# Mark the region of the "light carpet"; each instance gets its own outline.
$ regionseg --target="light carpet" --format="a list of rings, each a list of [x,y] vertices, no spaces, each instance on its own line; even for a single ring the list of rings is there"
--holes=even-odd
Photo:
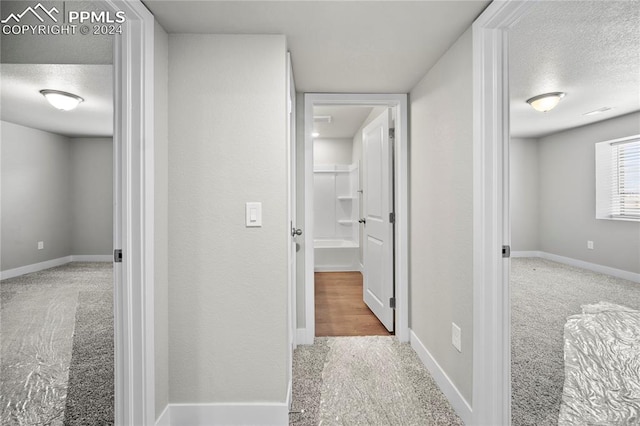
[[[512,366],[512,422],[513,426],[528,425],[557,425],[565,376],[563,352],[564,344],[563,332],[567,317],[582,312],[581,306],[602,301],[626,306],[636,309],[640,309],[640,284],[606,275],[537,258],[514,258],[511,263]]]
[[[0,281],[0,329],[1,349],[0,372],[2,376],[0,383],[0,423],[4,425],[40,424],[47,425],[80,424],[107,424],[113,421],[113,321],[109,322],[108,313],[114,309],[111,299],[112,285],[112,267],[110,263],[71,263],[63,266]],[[77,371],[79,346],[95,348],[95,352],[106,354],[79,375]],[[100,385],[110,396],[96,397],[96,393],[78,392],[73,384],[69,387],[69,377],[81,377],[80,381],[91,386]],[[65,411],[69,395],[81,394],[75,406],[80,408],[79,414],[66,420]],[[97,306],[104,314],[96,315],[96,321],[88,322],[84,312]],[[100,419],[83,415],[100,409],[105,414]],[[111,385],[104,385],[110,375]],[[103,372],[110,364],[111,372]]]
[[[294,353],[293,399],[290,425],[461,425],[462,421],[456,414],[412,348],[407,344],[400,344],[395,337],[377,336],[359,337],[330,337],[316,338],[314,345],[298,347]]]

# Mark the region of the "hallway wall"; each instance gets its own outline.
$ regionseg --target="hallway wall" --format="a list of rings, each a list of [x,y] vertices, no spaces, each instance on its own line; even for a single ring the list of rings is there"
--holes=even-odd
[[[286,45],[284,36],[258,36],[169,34],[169,259],[169,398],[171,403],[223,404],[228,403],[266,404],[280,403],[285,411],[288,385],[290,348],[288,344],[287,304],[288,286],[287,160]],[[263,227],[245,228],[245,202],[262,202]]]
[[[472,35],[470,28],[456,42],[410,93],[410,275],[410,327],[464,398],[470,405],[472,396],[473,311],[473,184]],[[458,352],[451,344],[452,321],[461,328],[462,352]]]
[[[157,420],[169,403],[169,364],[168,271],[169,267],[168,238],[168,52],[168,35],[156,21],[154,29],[154,168],[155,177],[154,182],[154,281],[154,295],[155,393],[155,414]]]

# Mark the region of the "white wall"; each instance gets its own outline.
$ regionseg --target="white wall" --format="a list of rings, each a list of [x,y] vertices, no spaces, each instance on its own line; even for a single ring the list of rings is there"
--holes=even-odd
[[[538,139],[512,139],[510,149],[511,221],[512,251],[538,251],[631,272],[640,273],[640,222],[601,220],[595,219],[595,143],[615,139],[640,133],[640,112],[561,132]],[[587,241],[594,241],[594,250],[587,249]]]
[[[154,190],[154,235],[155,239],[154,248],[154,291],[155,375],[155,413],[157,419],[169,403],[169,329],[168,306],[168,266],[169,262],[168,249],[168,35],[156,21],[154,36],[154,103],[154,165],[155,169]]]
[[[544,137],[539,140],[540,234],[540,250],[549,253],[636,273],[640,273],[640,222],[632,222],[595,219],[595,143],[633,135],[640,134],[640,113],[635,113]],[[594,250],[587,249],[587,240],[594,241]]]
[[[3,121],[1,125],[1,189],[2,238],[1,270],[8,270],[74,255],[111,255],[113,235],[112,205],[113,171],[112,138],[71,138]],[[38,241],[44,242],[44,250],[37,250]]]
[[[1,126],[1,244],[2,251],[1,266],[2,271],[72,255],[72,231],[71,174],[72,166],[70,140],[66,137],[2,121]],[[44,250],[37,250],[37,241],[44,241]]]
[[[316,138],[313,142],[313,151],[314,165],[331,164],[347,165],[352,163],[352,157],[353,141],[349,138]]]
[[[71,231],[71,255],[106,255],[110,256],[113,252],[113,138],[71,138],[71,177],[70,181],[71,213],[72,226]]]
[[[288,369],[287,278],[288,274],[287,171],[286,47],[284,36],[251,36],[170,34],[169,39],[169,256],[169,385],[171,403],[253,403],[282,402],[286,400],[289,373]],[[245,228],[245,202],[263,202],[263,228]]]
[[[539,195],[538,144],[537,139],[525,139],[511,138],[510,143],[510,183],[511,245],[512,251],[538,251],[540,246],[539,225]]]
[[[410,272],[410,327],[466,400],[471,403],[472,392],[473,278],[473,233],[472,224],[473,220],[472,97],[472,32],[468,29],[410,92]],[[462,328],[462,353],[458,352],[451,344],[452,321]]]

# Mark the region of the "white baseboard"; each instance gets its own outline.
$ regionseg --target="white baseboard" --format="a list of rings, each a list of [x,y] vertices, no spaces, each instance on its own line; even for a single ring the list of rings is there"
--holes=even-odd
[[[264,403],[246,404],[238,403],[216,404],[170,404],[166,410],[168,415],[163,414],[156,424],[158,426],[229,426],[252,425],[277,426],[287,426],[289,422],[289,409],[287,403]],[[159,423],[160,419],[164,422],[169,418],[169,423]]]
[[[438,385],[440,389],[446,397],[459,417],[463,420],[464,424],[472,424],[472,408],[456,387],[451,380],[412,330],[410,330],[410,341],[411,347],[415,350],[419,357]]]
[[[537,257],[541,257],[542,252],[538,251],[512,251],[511,253],[511,257],[514,258]]]
[[[156,421],[155,426],[171,426],[170,411],[170,407],[168,404]]]
[[[37,263],[3,271],[0,271],[0,278],[2,280],[40,271],[59,266],[72,262],[112,262],[113,259],[111,255],[71,255]]]
[[[298,328],[296,331],[296,343],[299,345],[309,345],[314,343],[314,336],[310,336],[309,334],[310,334],[307,328]]]
[[[640,283],[640,274],[601,265],[584,261],[540,251],[533,251],[531,252],[512,252],[512,257],[536,257],[592,271],[639,283]],[[528,255],[520,255],[524,253]],[[515,253],[519,255],[514,255]]]
[[[71,258],[73,262],[113,262],[113,256],[109,254],[105,255],[72,255]]]
[[[72,256],[66,256],[62,257],[20,267],[3,271],[0,272],[0,279],[4,280],[5,279],[12,278],[30,273],[36,272],[47,269],[63,265],[72,262]]]

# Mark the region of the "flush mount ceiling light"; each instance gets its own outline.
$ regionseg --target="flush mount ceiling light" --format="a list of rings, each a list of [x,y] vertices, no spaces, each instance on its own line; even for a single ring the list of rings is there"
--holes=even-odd
[[[40,90],[40,92],[47,100],[52,106],[58,109],[66,111],[72,110],[76,108],[80,103],[84,101],[83,98],[74,94],[62,91],[45,89],[46,90]]]
[[[557,106],[560,101],[566,94],[563,92],[552,92],[550,93],[542,94],[531,98],[526,101],[529,104],[536,110],[542,112],[547,112],[551,110]]]
[[[312,135],[312,137],[316,138],[320,135],[319,132],[313,132]]]

